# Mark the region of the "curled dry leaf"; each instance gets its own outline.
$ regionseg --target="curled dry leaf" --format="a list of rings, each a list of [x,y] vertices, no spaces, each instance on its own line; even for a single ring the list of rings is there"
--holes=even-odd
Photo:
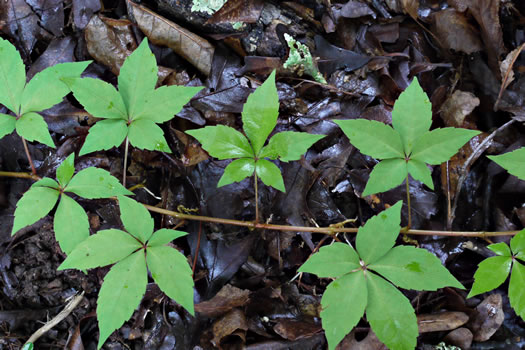
[[[433,30],[445,48],[463,52],[469,54],[482,50],[482,44],[479,38],[479,34],[474,26],[469,23],[465,15],[453,9],[448,9],[435,13],[433,17]]]
[[[440,114],[447,127],[460,127],[464,126],[465,117],[472,113],[472,112],[480,103],[480,99],[470,92],[466,92],[457,90],[443,103],[440,110]]]

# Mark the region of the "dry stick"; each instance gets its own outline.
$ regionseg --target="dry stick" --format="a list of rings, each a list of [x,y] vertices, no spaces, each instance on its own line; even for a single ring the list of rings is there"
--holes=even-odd
[[[34,333],[31,336],[24,345],[27,344],[36,342],[36,340],[46,333],[68,316],[77,306],[83,298],[85,292],[83,292],[79,295],[77,295],[72,298],[63,310],[52,319]]]
[[[27,144],[26,140],[22,137],[21,137],[25,152],[31,167],[33,175],[36,175],[36,169],[32,160]]]
[[[31,173],[12,172],[0,171],[0,177],[5,177],[22,178],[31,179],[35,181],[41,180],[41,177]]]
[[[501,99],[503,93],[507,86],[509,85],[508,80],[510,76],[510,72],[514,71],[513,70],[513,65],[523,49],[525,48],[525,43],[523,43],[515,53],[507,70],[505,73],[504,79],[503,79],[497,99],[494,105],[493,110],[496,111],[499,109],[499,103]]]
[[[470,168],[471,163],[475,161],[490,145],[490,143],[497,133],[503,130],[515,122],[515,119],[511,119],[511,120],[500,127],[493,132],[479,144],[466,161],[461,168],[460,171],[461,176],[459,177],[458,182],[456,187],[455,196],[452,208],[450,214],[448,218],[447,227],[452,227],[452,224],[455,218],[455,213],[457,206],[460,191],[463,184],[468,174],[467,170]]]
[[[122,183],[123,181],[123,186],[126,187],[126,180],[127,164],[128,152],[129,144],[129,140],[127,136],[126,135],[125,144],[125,150],[124,159],[123,174],[123,178]]]

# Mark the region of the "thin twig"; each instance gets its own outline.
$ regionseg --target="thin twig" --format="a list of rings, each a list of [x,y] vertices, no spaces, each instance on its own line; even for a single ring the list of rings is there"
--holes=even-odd
[[[23,178],[30,179],[36,181],[42,180],[40,179],[42,178],[38,176],[31,173],[16,172],[12,172],[0,171],[0,177],[6,177]]]
[[[24,148],[26,155],[31,167],[33,175],[37,175],[36,170],[36,169],[32,160],[32,158],[29,151],[26,140],[22,137],[21,137]]]

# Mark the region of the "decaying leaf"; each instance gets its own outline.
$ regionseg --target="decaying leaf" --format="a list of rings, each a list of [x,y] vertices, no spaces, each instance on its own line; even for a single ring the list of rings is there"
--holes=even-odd
[[[435,34],[446,48],[470,54],[474,52],[481,51],[483,47],[479,38],[479,34],[474,26],[469,23],[465,15],[453,9],[447,9],[436,13],[433,15],[433,25]]]
[[[443,103],[440,110],[441,116],[447,127],[460,127],[464,126],[465,117],[472,113],[472,112],[480,103],[480,99],[470,92],[466,92],[457,90]]]
[[[229,0],[216,12],[213,15],[207,22],[207,24],[214,24],[227,22],[230,23],[236,22],[255,23],[258,19],[263,8],[264,2],[261,0]]]

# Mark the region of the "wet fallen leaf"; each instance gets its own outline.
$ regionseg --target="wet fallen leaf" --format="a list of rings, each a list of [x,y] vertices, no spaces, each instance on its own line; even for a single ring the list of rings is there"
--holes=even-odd
[[[263,8],[264,2],[261,0],[228,0],[218,11],[214,13],[210,19],[205,23],[210,24],[214,24],[227,22],[230,23],[238,22],[255,23],[259,17]]]
[[[93,15],[95,13],[101,9],[101,0],[72,0],[72,6],[73,20],[76,28],[80,29],[84,29]]]
[[[320,61],[318,62],[319,68],[323,74],[330,75],[338,69],[343,68],[347,70],[355,70],[363,66],[369,62],[372,57],[370,56],[360,54],[353,51],[343,49],[331,44],[321,36],[317,35],[315,38],[315,43],[316,47],[315,52],[316,56],[320,57]]]

